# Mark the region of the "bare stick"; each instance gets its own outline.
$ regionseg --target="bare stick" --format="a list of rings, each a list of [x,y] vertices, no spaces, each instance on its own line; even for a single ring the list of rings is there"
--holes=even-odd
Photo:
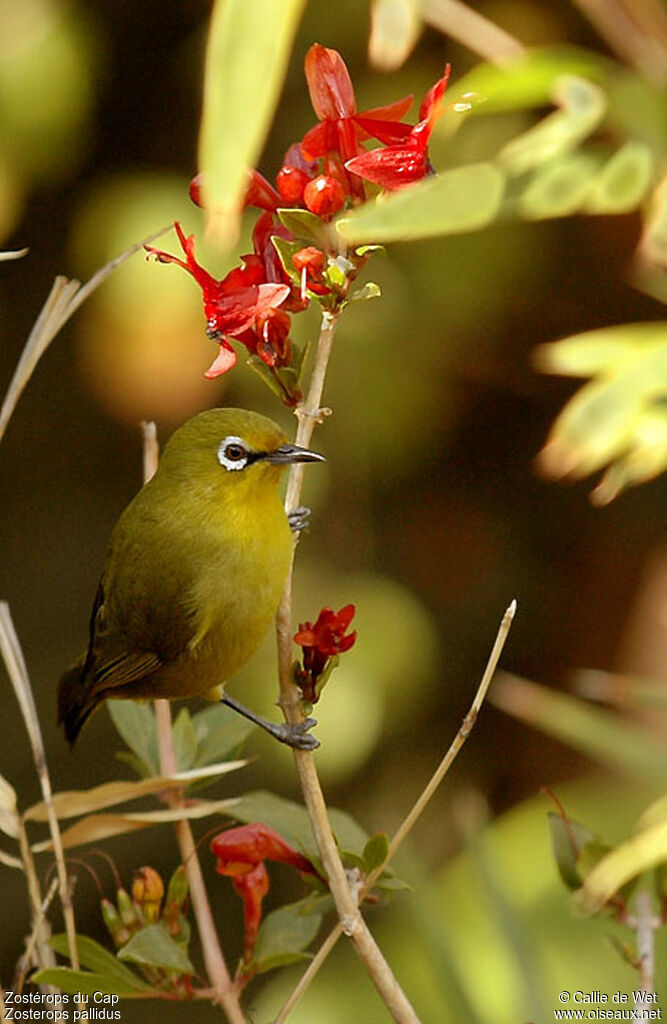
[[[525,48],[519,41],[486,17],[460,0],[420,0],[418,7],[420,14],[426,22],[457,41],[490,62],[500,64],[525,53]]]
[[[635,1002],[636,1006],[644,1005],[647,996],[655,991],[655,933],[661,924],[660,918],[654,913],[651,891],[643,885],[637,893],[635,904],[635,929],[637,937],[637,964],[639,975],[639,991],[636,995]]]
[[[343,932],[349,937],[393,1018],[399,1024],[419,1024],[416,1013],[402,990],[361,915],[356,898],[351,891],[330,825],[313,755],[308,751],[294,750],[294,757],[304,799]],[[325,377],[338,316],[324,311],[308,395],[296,410],[299,423],[295,443],[308,446],[316,424],[324,415],[321,405]],[[293,723],[302,720],[298,692],[291,678],[292,648],[291,572],[290,571],[276,617],[280,690],[279,702],[288,721]],[[303,476],[303,465],[296,464],[290,469],[285,506],[288,513],[299,505]]]
[[[174,823],[181,859],[186,868],[191,899],[200,937],[207,974],[213,991],[213,998],[221,1004],[231,1024],[245,1024],[245,1018],[221,949],[191,828],[186,818]],[[178,768],[173,742],[171,711],[169,701],[164,699],[154,700],[161,775],[168,776],[175,774]],[[143,467],[144,483],[148,482],[157,470],[159,453],[159,448],[155,423],[145,421],[141,424],[143,436]],[[183,807],[182,790],[167,792],[165,799],[171,808]]]
[[[503,618],[484,672],[470,709],[447,752],[430,781],[391,841],[386,861],[369,875],[364,888],[364,893],[368,892],[394,855],[444,778],[473,728],[504,646],[516,609],[516,602],[512,601]],[[282,1024],[311,983],[343,932],[342,926],[339,922],[327,937],[275,1019],[274,1024]]]
[[[7,261],[19,259],[26,255],[29,251],[28,247],[17,250],[12,250],[0,251],[0,261]]]
[[[483,675],[471,706],[447,752],[430,780],[390,842],[386,864],[392,859],[401,844],[413,827],[439,786],[468,737],[473,729],[490,684],[509,632],[516,610],[516,601],[513,600],[505,612]],[[378,877],[384,866],[382,864],[369,878],[370,885]]]
[[[47,809],[49,828],[51,834],[59,884],[59,891],[68,943],[69,956],[73,969],[77,970],[80,966],[76,941],[76,928],[59,825],[53,802],[52,791],[41,730],[33,694],[20,643],[13,624],[8,604],[3,601],[0,605],[0,647],[10,680],[14,689],[22,714],[31,745],[43,799]],[[82,1003],[79,1009],[83,1012],[86,1008]],[[80,1018],[87,1020],[87,1013]]]
[[[83,286],[75,279],[70,280],[63,276],[57,276],[48,297],[28,337],[0,410],[0,436],[1,440],[21,394],[45,351],[60,329],[87,298],[118,266],[149,243],[169,230],[171,226],[163,228],[130,247],[103,267]]]

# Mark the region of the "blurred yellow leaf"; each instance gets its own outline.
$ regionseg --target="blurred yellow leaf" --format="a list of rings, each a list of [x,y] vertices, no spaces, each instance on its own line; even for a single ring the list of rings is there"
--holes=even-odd
[[[536,350],[536,365],[548,372],[578,376],[591,374],[594,379],[578,391],[556,419],[539,459],[540,468],[547,476],[581,478],[609,464],[608,470],[591,497],[597,505],[608,503],[626,487],[653,478],[667,467],[667,410],[663,402],[667,391],[667,322],[615,326],[583,334]]]
[[[15,790],[12,786],[4,777],[0,775],[0,829],[6,834],[13,838],[18,838],[19,832],[19,821],[17,809],[17,798]]]
[[[202,118],[199,143],[199,169],[204,175],[202,190],[204,207],[209,211],[211,231],[222,247],[230,247],[236,239],[248,168],[257,162],[282,85],[294,36],[305,0],[216,0],[212,15],[206,54]]]
[[[627,212],[636,208],[648,190],[653,176],[654,162],[652,153],[649,147],[643,143],[630,141],[617,150],[602,167],[592,183],[589,195],[586,202],[586,212],[598,214],[615,214]]]
[[[600,860],[587,877],[583,886],[577,895],[577,904],[585,913],[594,913],[630,880],[667,859],[667,819],[644,830],[621,844]]]
[[[390,71],[400,67],[411,53],[421,30],[421,23],[416,0],[374,0],[371,9],[371,28],[368,51],[370,63],[379,70]]]

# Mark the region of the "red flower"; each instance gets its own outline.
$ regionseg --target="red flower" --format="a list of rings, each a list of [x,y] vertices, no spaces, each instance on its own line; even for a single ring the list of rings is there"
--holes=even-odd
[[[294,641],[302,647],[303,655],[303,668],[297,667],[296,678],[305,699],[314,704],[319,697],[316,684],[327,668],[330,659],[350,649],[356,641],[357,631],[345,635],[355,613],[355,604],[349,604],[336,613],[330,608],[326,607],[321,610],[315,623],[308,622],[300,624],[299,630],[294,636]]]
[[[242,266],[231,271],[221,281],[214,278],[196,261],[193,236],[186,237],[179,224],[175,223],[175,229],[185,255],[185,260],[147,245],[146,251],[162,263],[175,263],[189,272],[202,289],[208,336],[220,344],[220,352],[204,376],[213,378],[232,368],[237,358],[227,338],[237,338],[254,352],[257,346],[253,342],[258,327],[262,338],[266,322],[271,320],[277,309],[290,294],[290,287],[284,283],[266,283],[264,262],[256,254],[242,257]]]
[[[235,890],[244,901],[244,962],[251,960],[261,919],[262,902],[269,889],[269,880],[264,861],[271,860],[289,864],[302,873],[318,874],[311,862],[288,844],[276,831],[261,823],[251,823],[221,832],[212,840],[211,849],[217,859],[216,872],[232,878]]]
[[[421,105],[419,114],[420,120],[409,132],[408,136],[401,142],[366,152],[346,161],[345,166],[347,170],[377,184],[386,189],[395,189],[416,182],[432,171],[428,158],[428,142],[433,128],[441,112],[441,100],[447,85],[450,73],[450,65],[446,65],[444,74],[428,92]]]

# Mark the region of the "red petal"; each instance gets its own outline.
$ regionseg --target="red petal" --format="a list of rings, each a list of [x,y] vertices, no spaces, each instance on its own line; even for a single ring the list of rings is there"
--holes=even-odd
[[[231,347],[227,342],[222,341],[218,354],[212,364],[204,374],[205,379],[214,379],[230,370],[235,364],[237,360],[237,356]]]
[[[364,137],[375,138],[387,145],[403,142],[409,137],[413,129],[411,125],[395,121],[384,121],[370,118],[363,115],[354,119],[356,125],[362,130]]]
[[[281,197],[267,180],[257,171],[253,169],[248,171],[248,184],[244,200],[244,207],[252,206],[269,211],[275,211],[281,204]]]
[[[419,121],[435,119],[439,113],[434,109],[445,92],[448,83],[451,71],[451,65],[447,63],[443,76],[433,85],[424,98],[420,107],[419,116]]]
[[[411,106],[413,101],[412,94],[392,103],[361,112],[357,117],[369,118],[373,120],[383,120],[400,121],[403,116],[407,113]]]
[[[336,615],[336,626],[343,634],[350,624],[354,616],[356,609],[354,604],[350,603],[342,608]]]
[[[428,164],[425,149],[417,148],[413,146],[396,146],[365,153],[347,162],[346,169],[386,189],[396,189],[422,179],[427,172]]]
[[[313,44],[306,55],[305,62],[305,73],[313,107],[320,120],[336,119],[353,116],[356,111],[356,103],[352,83],[345,63],[337,51],[323,47],[319,44]]]
[[[316,125],[306,133],[301,142],[301,153],[307,161],[313,161],[326,155],[326,153],[335,148],[337,139],[335,122],[323,121]]]

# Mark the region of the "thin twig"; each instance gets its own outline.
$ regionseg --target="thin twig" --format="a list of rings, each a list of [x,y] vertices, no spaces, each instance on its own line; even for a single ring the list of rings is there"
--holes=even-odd
[[[667,82],[667,15],[661,0],[582,0],[572,0],[617,55],[629,62],[640,75],[660,86]]]
[[[221,1004],[230,1024],[245,1024],[245,1017],[222,953],[190,824],[186,818],[174,823],[181,859],[186,868],[191,900],[198,928],[207,973],[213,992],[213,999]],[[162,776],[173,776],[178,769],[173,741],[171,712],[169,700],[159,699],[154,702],[159,752],[160,769]],[[143,466],[144,482],[148,482],[157,470],[159,453],[159,448],[155,423],[143,421],[141,425],[143,436]],[[180,789],[166,793],[165,798],[171,808],[181,808],[183,804],[183,795]]]
[[[660,920],[654,912],[651,891],[643,885],[637,893],[635,901],[635,928],[637,939],[637,963],[639,975],[639,989],[635,1001],[637,1006],[642,1005],[646,1002],[646,996],[655,992],[655,932],[660,925]]]
[[[483,15],[460,0],[419,0],[418,9],[424,21],[463,45],[486,60],[496,64],[501,64],[525,54],[525,48],[521,42]]]
[[[294,750],[295,763],[304,799],[343,932],[349,937],[388,1009],[397,1024],[419,1024],[418,1017],[397,981],[361,915],[357,901],[350,889],[328,818],[324,799],[312,753],[308,751]],[[326,372],[338,319],[337,315],[324,311],[316,352],[314,366],[306,400],[296,410],[299,423],[296,436],[296,444],[308,445],[317,422],[321,421],[323,414],[321,403]],[[284,590],[276,617],[280,690],[279,703],[288,721],[294,723],[303,719],[298,700],[298,692],[291,679],[292,646],[291,571]],[[285,505],[287,513],[299,505],[303,475],[303,465],[296,464],[290,470]]]
[[[82,286],[76,279],[68,279],[61,275],[56,277],[50,292],[26,342],[0,410],[0,441],[3,436],[20,396],[46,349],[66,322],[98,286],[124,261],[170,229],[170,224],[133,245],[96,272],[90,280]]]
[[[473,728],[486,695],[511,626],[516,610],[516,601],[513,600],[505,612],[483,675],[471,706],[447,752],[430,780],[390,842],[386,864],[392,859],[401,844],[413,827],[442,781],[471,732]],[[377,878],[383,869],[383,864],[369,878],[370,885]]]
[[[392,840],[386,860],[367,877],[363,892],[367,893],[390,861],[426,806],[433,794],[444,778],[473,728],[483,702],[505,642],[516,610],[516,602],[512,601],[503,618],[484,672],[472,704],[448,751],[428,784]],[[311,983],[343,932],[340,922],[330,932],[275,1019],[274,1024],[282,1024]]]
[[[11,616],[8,604],[3,601],[0,605],[0,646],[10,680],[14,689],[24,720],[31,746],[44,802],[47,809],[49,828],[51,834],[59,884],[59,891],[68,943],[68,951],[73,969],[80,969],[76,938],[76,928],[59,825],[53,802],[53,796],[43,740],[32,689],[20,644]],[[88,1020],[84,1004],[80,1004],[81,1020]]]
[[[10,250],[0,251],[0,261],[9,261],[19,259],[25,256],[29,251],[28,247],[17,250]]]

